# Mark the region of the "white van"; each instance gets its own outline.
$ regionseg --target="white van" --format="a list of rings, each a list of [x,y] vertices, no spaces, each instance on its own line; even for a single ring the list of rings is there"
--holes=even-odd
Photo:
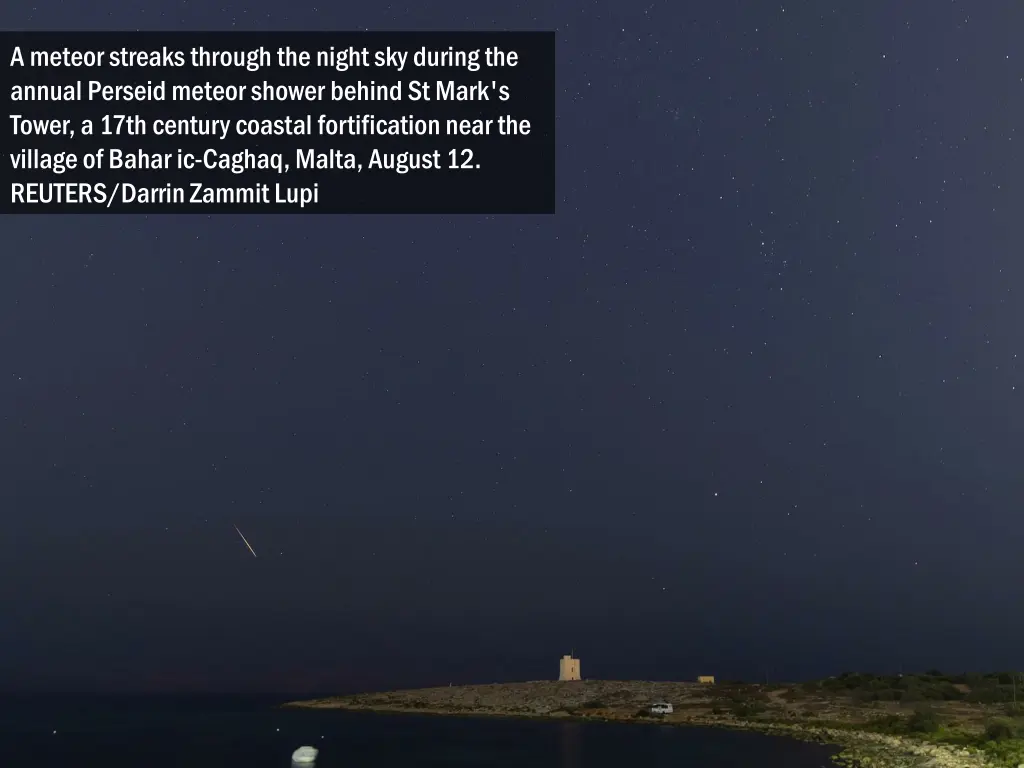
[[[672,704],[663,702],[651,704],[650,709],[650,714],[657,714],[661,715],[674,713]]]

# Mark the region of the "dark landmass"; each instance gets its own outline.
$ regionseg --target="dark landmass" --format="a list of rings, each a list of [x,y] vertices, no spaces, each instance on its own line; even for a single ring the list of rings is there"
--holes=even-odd
[[[845,746],[837,761],[882,767],[931,766],[941,768],[1024,767],[1024,680],[1012,673],[980,675],[946,675],[936,672],[918,675],[886,676],[851,674],[800,684],[691,683],[621,681],[535,682],[448,687],[343,696],[288,703],[286,707],[443,715],[582,719],[728,727],[760,731]],[[662,716],[650,715],[649,706],[656,702],[670,702],[675,712]]]

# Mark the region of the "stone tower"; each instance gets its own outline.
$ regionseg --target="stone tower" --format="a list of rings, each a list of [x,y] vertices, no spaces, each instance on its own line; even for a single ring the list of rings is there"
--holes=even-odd
[[[580,660],[570,655],[565,655],[560,659],[559,666],[559,681],[581,681]]]

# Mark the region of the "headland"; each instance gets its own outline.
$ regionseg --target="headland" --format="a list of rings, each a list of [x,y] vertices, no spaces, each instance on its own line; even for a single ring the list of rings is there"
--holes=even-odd
[[[851,674],[801,684],[697,683],[589,680],[562,682],[535,682],[443,687],[334,697],[288,703],[285,707],[473,717],[484,716],[590,720],[737,728],[842,746],[836,762],[878,768],[908,768],[915,765],[936,768],[1024,768],[1024,690],[1014,683],[1012,673],[985,675],[944,675],[939,672],[921,675],[882,676]],[[672,714],[652,715],[649,707],[656,702],[672,703]]]

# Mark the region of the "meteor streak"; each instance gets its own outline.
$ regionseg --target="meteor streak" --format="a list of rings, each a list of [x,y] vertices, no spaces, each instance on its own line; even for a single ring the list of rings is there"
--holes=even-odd
[[[241,532],[237,526],[234,526],[236,531],[242,539],[245,544],[254,557],[257,557],[255,552],[249,543]]]

